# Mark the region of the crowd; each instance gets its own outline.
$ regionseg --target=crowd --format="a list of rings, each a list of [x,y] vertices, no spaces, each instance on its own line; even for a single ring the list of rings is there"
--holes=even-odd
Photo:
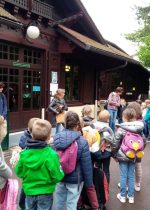
[[[118,180],[118,186],[121,190],[117,195],[118,200],[124,204],[127,199],[130,204],[134,204],[134,193],[141,190],[142,172],[142,167],[141,163],[145,148],[146,142],[150,140],[150,100],[140,103],[135,101],[127,104],[125,100],[120,98],[123,89],[118,87],[115,92],[110,93],[107,103],[107,109],[101,110],[95,120],[92,116],[92,110],[90,105],[85,105],[80,116],[75,112],[69,111],[66,103],[64,99],[65,90],[58,89],[54,98],[48,107],[48,111],[52,113],[52,123],[39,118],[31,118],[28,123],[28,128],[24,132],[20,139],[19,146],[13,153],[10,161],[17,176],[22,179],[22,188],[19,194],[19,205],[22,210],[51,210],[54,202],[55,210],[84,210],[87,206],[94,210],[105,210],[109,195],[109,186],[111,175],[109,170],[110,166],[111,158],[115,160],[119,167],[120,175],[120,180]],[[11,170],[5,162],[2,151],[0,149],[0,194],[5,191],[9,193],[8,182],[12,174]],[[52,124],[56,127],[56,132],[53,137],[51,136]],[[0,208],[5,210],[4,205],[5,197],[2,201],[0,198]],[[3,124],[6,118],[2,117],[0,123],[0,129]],[[54,191],[56,195],[53,197]]]

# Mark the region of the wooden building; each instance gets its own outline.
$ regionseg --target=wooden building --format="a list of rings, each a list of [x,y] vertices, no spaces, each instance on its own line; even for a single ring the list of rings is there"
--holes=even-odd
[[[10,127],[11,131],[16,131],[24,129],[27,125],[29,118],[41,116],[41,109],[47,107],[54,90],[58,87],[66,88],[66,99],[69,106],[81,106],[85,104],[94,104],[95,99],[106,99],[109,93],[119,85],[123,86],[125,90],[125,98],[128,100],[135,100],[141,94],[146,97],[148,93],[149,79],[148,71],[138,62],[134,60],[121,49],[112,43],[105,40],[98,30],[82,4],[79,0],[24,0],[0,0],[0,81],[3,81],[6,85],[5,93],[7,97],[9,110]],[[40,36],[36,39],[29,39],[26,34],[28,25],[36,24],[40,30]]]

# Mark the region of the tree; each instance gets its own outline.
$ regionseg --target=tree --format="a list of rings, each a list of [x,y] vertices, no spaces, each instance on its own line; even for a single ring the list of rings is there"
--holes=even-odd
[[[150,67],[150,4],[149,6],[143,7],[135,7],[136,11],[137,20],[139,24],[139,29],[132,33],[128,34],[125,35],[126,38],[131,41],[137,43],[139,47],[137,53],[137,55],[140,61],[144,62],[143,63],[146,67]]]

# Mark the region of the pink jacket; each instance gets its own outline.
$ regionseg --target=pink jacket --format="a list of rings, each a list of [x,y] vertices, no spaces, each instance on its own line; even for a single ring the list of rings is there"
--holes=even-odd
[[[109,94],[108,101],[107,109],[110,109],[117,110],[120,105],[120,97],[117,93],[113,92],[112,92]]]

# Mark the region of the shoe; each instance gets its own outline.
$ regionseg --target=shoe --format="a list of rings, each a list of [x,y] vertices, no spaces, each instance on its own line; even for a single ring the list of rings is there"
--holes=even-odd
[[[120,183],[118,183],[118,188],[120,188]],[[128,186],[126,186],[126,191],[128,191]]]
[[[117,194],[117,198],[119,199],[121,203],[125,203],[126,201],[126,197],[123,197],[119,194],[121,193]]]
[[[138,192],[141,190],[141,186],[139,185],[135,185],[135,191]]]
[[[131,204],[135,203],[134,202],[134,197],[130,197],[127,195],[128,202]]]

